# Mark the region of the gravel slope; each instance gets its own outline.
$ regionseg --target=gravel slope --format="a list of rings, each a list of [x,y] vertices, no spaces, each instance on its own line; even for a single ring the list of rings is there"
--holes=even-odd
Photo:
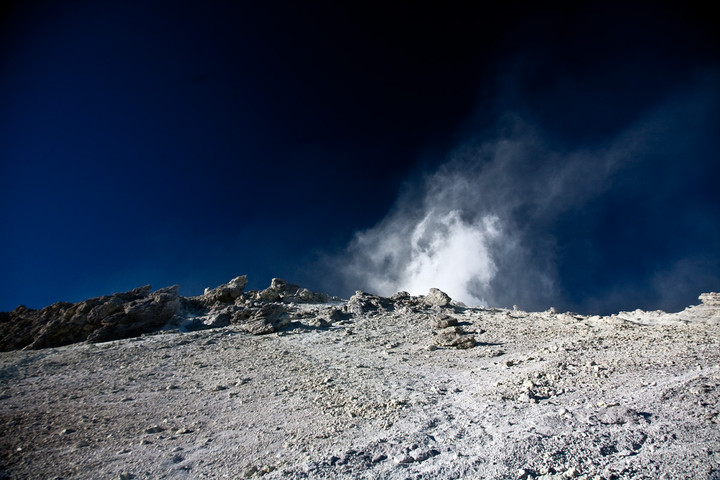
[[[253,336],[235,325],[193,332],[171,332],[97,344],[78,344],[52,349],[0,353],[0,478],[71,479],[253,478],[482,479],[570,478],[593,479],[720,479],[720,314],[717,294],[705,294],[701,305],[676,314],[636,311],[605,317],[451,306],[422,309],[402,308],[363,311],[326,325],[316,319],[328,305],[297,305],[302,313],[282,332]],[[466,338],[476,338],[472,349],[436,346],[448,331],[437,326],[438,318],[456,319]]]

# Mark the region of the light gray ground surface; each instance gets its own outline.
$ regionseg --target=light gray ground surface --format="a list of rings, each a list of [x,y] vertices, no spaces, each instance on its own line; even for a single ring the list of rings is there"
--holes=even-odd
[[[328,305],[303,305],[306,315],[280,332],[255,337],[235,326],[183,333],[165,333],[97,344],[79,344],[42,350],[0,353],[0,478],[75,479],[251,478],[482,479],[570,478],[589,479],[720,479],[720,317],[716,295],[705,295],[706,304],[675,314],[635,311],[604,317],[447,306],[444,312],[459,320],[461,329],[475,337],[477,345],[466,349],[435,347],[434,312],[403,309],[368,311],[316,328],[312,315]]]

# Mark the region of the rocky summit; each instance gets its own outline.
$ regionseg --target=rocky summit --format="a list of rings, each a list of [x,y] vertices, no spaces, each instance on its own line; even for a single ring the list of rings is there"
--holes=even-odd
[[[185,331],[239,324],[253,334],[271,333],[289,324],[293,309],[290,305],[297,303],[323,303],[329,301],[329,296],[312,292],[279,279],[273,279],[271,285],[263,291],[243,292],[247,282],[246,276],[239,276],[227,283],[206,291],[200,296],[187,298],[178,295],[179,286],[167,287],[151,293],[151,286],[140,287],[128,292],[95,298],[77,303],[60,302],[37,311],[21,306],[10,312],[0,314],[0,324],[2,331],[0,338],[0,351],[56,347],[84,341],[99,342],[129,338],[153,332],[180,329]]]
[[[676,313],[634,310],[603,317],[555,311],[534,312],[462,305],[437,288],[417,297],[402,291],[388,298],[359,291],[345,301],[274,278],[264,290],[246,291],[247,277],[241,276],[192,298],[178,295],[178,286],[152,291],[149,286],[75,303],[58,303],[39,310],[22,307],[0,315],[0,425],[0,479],[168,479],[225,478],[308,479],[607,479],[720,479],[720,294],[703,293],[698,304]]]
[[[314,292],[277,278],[273,279],[270,286],[264,290],[244,292],[248,277],[243,275],[213,289],[206,289],[202,296],[184,297],[178,295],[179,286],[166,287],[151,293],[151,285],[140,287],[128,292],[99,297],[76,303],[60,302],[37,311],[21,306],[10,312],[0,313],[0,351],[57,347],[84,341],[94,343],[129,338],[155,332],[190,331],[234,325],[249,333],[257,335],[273,333],[289,326],[293,321],[308,317],[307,304],[329,304],[314,323],[327,325],[332,321],[348,315],[360,315],[368,311],[382,312],[399,308],[411,308],[417,311],[431,307],[447,307],[451,305],[450,297],[438,289],[432,288],[427,296],[413,297],[403,291],[389,299],[358,291],[347,303],[326,294]],[[471,337],[464,336],[457,344],[471,345]],[[456,327],[450,334],[451,338],[459,337],[461,330]]]

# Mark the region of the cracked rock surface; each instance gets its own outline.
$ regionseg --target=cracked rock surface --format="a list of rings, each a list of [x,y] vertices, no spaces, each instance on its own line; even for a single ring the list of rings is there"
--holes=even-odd
[[[166,323],[148,335],[43,348],[31,342],[0,355],[0,478],[65,479],[105,478],[144,479],[196,478],[383,479],[720,479],[720,295],[703,293],[700,304],[678,313],[633,311],[605,317],[460,306],[433,291],[430,300],[401,293],[388,299],[361,292],[344,302],[279,281],[259,292],[244,292],[242,278],[195,298],[178,297],[176,288],[159,290],[165,301],[145,289],[119,301],[126,325],[161,322],[136,307],[145,304]],[[110,301],[106,298],[80,312],[88,319],[93,309]],[[63,338],[80,338],[65,324]]]

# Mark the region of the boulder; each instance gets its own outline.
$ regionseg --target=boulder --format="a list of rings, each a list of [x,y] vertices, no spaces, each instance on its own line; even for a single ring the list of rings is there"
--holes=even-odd
[[[458,320],[455,318],[448,315],[435,315],[431,320],[431,324],[433,328],[442,329],[449,327],[456,326],[458,325]]]
[[[320,292],[313,292],[307,289],[301,288],[297,293],[292,300],[296,303],[326,303],[330,301],[330,295]]]
[[[462,349],[466,349],[474,347],[476,345],[476,341],[474,337],[465,333],[461,328],[456,326],[446,328],[439,332],[435,337],[435,343],[440,346]]]
[[[452,300],[447,294],[436,288],[431,288],[428,294],[424,298],[424,302],[429,305],[443,307],[450,305]]]
[[[372,311],[383,311],[392,310],[394,307],[394,303],[390,299],[374,295],[358,290],[348,301],[345,307],[346,312],[355,315],[360,315]]]
[[[220,302],[221,303],[233,303],[243,292],[248,280],[246,274],[235,278],[226,284],[221,285],[212,289],[206,289],[202,297],[207,301],[214,303]]]
[[[238,315],[234,317],[234,321],[239,322],[240,327],[244,330],[254,335],[259,335],[273,333],[278,331],[290,324],[290,318],[289,313],[284,306],[277,304],[266,304],[255,310],[246,318],[241,318],[246,315]]]
[[[278,278],[273,278],[269,287],[255,294],[255,299],[259,301],[268,302],[297,303],[327,303],[330,299],[329,294],[313,292],[299,286]]]

